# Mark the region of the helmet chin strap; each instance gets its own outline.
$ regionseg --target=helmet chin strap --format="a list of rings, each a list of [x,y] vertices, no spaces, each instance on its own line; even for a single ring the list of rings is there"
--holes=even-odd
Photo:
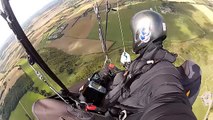
[[[144,57],[146,59],[153,59],[153,58],[155,54],[154,53],[156,52],[152,53],[154,51],[152,50],[157,51],[163,47],[162,42],[163,41],[162,38],[166,39],[165,38],[165,35],[163,38],[163,36],[153,41],[151,41],[143,48],[139,51],[140,56],[138,58]]]

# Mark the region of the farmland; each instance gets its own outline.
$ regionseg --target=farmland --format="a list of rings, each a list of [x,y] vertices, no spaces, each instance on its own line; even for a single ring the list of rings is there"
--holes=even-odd
[[[96,18],[93,12],[89,12],[81,17],[84,12],[87,8],[91,7],[91,3],[87,3],[72,11],[73,15],[68,15],[72,9],[67,9],[62,6],[57,9],[55,8],[48,12],[57,11],[47,16],[41,16],[41,23],[37,23],[41,29],[36,28],[33,25],[34,30],[33,34],[30,34],[30,38],[32,38],[38,51],[44,60],[53,71],[62,81],[68,88],[78,83],[86,78],[92,73],[102,68],[104,59],[105,59],[104,55],[101,51],[101,46],[98,35],[98,25],[96,21]],[[166,6],[171,6],[174,11],[163,14],[160,8],[164,4],[160,1],[148,1],[129,4],[129,2],[123,4],[119,9],[126,50],[131,54],[132,58],[137,57],[131,53],[132,36],[130,26],[131,17],[137,12],[146,9],[152,9],[162,14],[167,25],[168,36],[164,43],[164,47],[179,55],[175,64],[178,66],[182,64],[184,60],[188,59],[194,61],[200,65],[202,70],[202,83],[199,96],[193,107],[193,110],[199,120],[203,119],[206,113],[208,107],[203,105],[201,98],[204,92],[209,91],[213,92],[212,83],[213,85],[213,77],[211,73],[213,66],[213,47],[212,49],[213,41],[213,24],[205,14],[193,5],[186,3],[179,3],[173,2],[165,3]],[[26,59],[22,58],[17,64],[21,67],[25,75],[30,76],[34,83],[32,87],[33,89],[38,88],[37,93],[30,91],[26,92],[20,100],[16,108],[12,113],[9,120],[17,120],[16,118],[23,120],[28,120],[30,117],[34,119],[31,109],[32,104],[37,100],[45,97],[40,91],[44,91],[47,93],[53,94],[49,88],[41,81],[37,77],[29,65]],[[111,11],[109,14],[109,18],[107,40],[107,45],[109,49],[109,56],[116,65],[121,68],[120,60],[120,56],[123,50],[123,48],[117,11]],[[48,40],[49,35],[57,30],[55,27],[63,23],[67,23],[68,25],[64,31],[62,37],[52,41]],[[51,81],[49,77],[45,77],[57,90],[61,90],[55,83]],[[101,13],[103,25],[105,22],[105,14]],[[33,66],[42,73],[45,73],[36,65]],[[77,17],[81,16],[75,24],[73,24]],[[24,111],[23,106],[28,112]],[[58,14],[62,12],[64,14]]]

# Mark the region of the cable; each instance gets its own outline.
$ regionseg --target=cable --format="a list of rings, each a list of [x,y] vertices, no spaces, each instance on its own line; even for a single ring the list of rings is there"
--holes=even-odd
[[[59,98],[67,104],[69,104],[56,90],[56,89],[51,86],[44,78],[42,74],[38,71],[31,65],[30,66],[33,70],[39,79],[46,83],[53,92],[57,95],[58,95]]]
[[[21,98],[18,103],[19,105],[20,103],[20,105],[24,111],[28,116],[29,118],[33,120],[32,118],[33,118],[29,113],[22,103],[21,102]],[[15,90],[15,95],[16,99],[18,99],[17,92]]]
[[[20,104],[22,108],[28,116],[31,120],[32,118],[24,106],[21,102],[21,101],[20,99],[19,104]]]
[[[122,25],[120,17],[119,8],[119,0],[117,0],[117,13],[119,21],[119,26],[121,34],[122,44],[123,42],[123,47],[124,53],[126,49],[125,49],[124,36],[123,32]]]
[[[101,18],[98,4],[99,3],[95,2],[93,8],[94,8],[94,12],[95,12],[98,23],[98,28],[99,38],[101,42],[103,53],[104,51],[105,56],[104,67],[107,63],[111,63],[111,60],[109,59],[107,46],[106,43],[106,38],[105,40],[106,36],[105,37],[104,39],[102,24],[101,23]],[[108,14],[107,12],[106,14]]]
[[[107,32],[108,28],[108,15],[110,11],[111,7],[109,5],[108,0],[106,0],[106,19],[105,32],[105,38],[103,39],[107,40],[107,34],[108,30]]]

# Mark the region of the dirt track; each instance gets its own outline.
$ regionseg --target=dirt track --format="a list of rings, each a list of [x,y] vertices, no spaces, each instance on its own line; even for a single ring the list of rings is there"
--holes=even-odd
[[[93,53],[102,52],[101,43],[99,40],[95,40],[81,39],[76,39],[69,37],[64,37],[60,39],[54,41],[49,44],[49,47],[54,47],[58,49],[62,50],[67,53],[69,54],[82,55],[89,54]],[[107,47],[111,46],[112,44],[111,42],[107,42]]]

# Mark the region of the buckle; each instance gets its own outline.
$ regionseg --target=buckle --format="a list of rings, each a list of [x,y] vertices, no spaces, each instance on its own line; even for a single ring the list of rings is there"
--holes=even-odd
[[[87,105],[85,109],[85,111],[96,111],[97,109],[98,108],[94,105]]]
[[[127,117],[127,112],[128,111],[125,110],[121,111],[119,116],[119,120],[125,120]]]

